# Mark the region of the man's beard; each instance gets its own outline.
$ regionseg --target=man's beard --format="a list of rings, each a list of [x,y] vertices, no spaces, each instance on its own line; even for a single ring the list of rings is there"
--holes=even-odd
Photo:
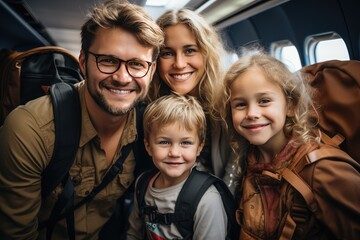
[[[100,107],[102,109],[106,112],[114,116],[121,116],[126,114],[132,110],[135,106],[139,100],[135,100],[129,107],[125,108],[118,108],[110,106],[106,101],[106,100],[102,94],[98,93],[93,93],[90,91],[89,91],[91,96]]]

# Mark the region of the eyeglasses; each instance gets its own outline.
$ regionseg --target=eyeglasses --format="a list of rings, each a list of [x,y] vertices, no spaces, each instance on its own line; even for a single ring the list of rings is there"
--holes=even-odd
[[[152,64],[152,62],[150,62],[138,59],[123,60],[116,57],[110,55],[96,54],[90,51],[85,51],[93,55],[96,59],[96,64],[99,71],[106,74],[111,74],[117,72],[120,67],[122,62],[126,63],[125,64],[125,67],[130,76],[134,78],[140,78],[146,76]]]

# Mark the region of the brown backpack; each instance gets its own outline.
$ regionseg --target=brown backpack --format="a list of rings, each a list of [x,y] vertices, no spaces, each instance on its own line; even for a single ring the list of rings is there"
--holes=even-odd
[[[293,238],[296,229],[301,225],[302,231],[307,228],[309,223],[307,221],[308,213],[310,212],[316,216],[318,209],[318,205],[315,200],[314,194],[312,189],[307,182],[311,182],[312,173],[305,174],[307,181],[298,175],[305,167],[316,162],[324,159],[334,161],[343,161],[348,163],[360,172],[360,165],[346,153],[338,148],[330,146],[322,145],[323,146],[310,152],[296,159],[281,172],[276,173],[265,170],[261,173],[263,174],[276,179],[285,181],[298,192],[293,195],[294,199],[291,208],[285,214],[283,227],[278,240],[288,240]],[[287,189],[285,184],[280,191],[282,191],[281,195],[287,194]]]
[[[345,61],[331,60],[304,67],[301,71],[310,87],[312,97],[317,113],[312,113],[314,119],[318,119],[318,127],[321,132],[321,141],[334,147],[323,146],[294,161],[282,172],[277,175],[278,179],[283,179],[296,190],[298,194],[294,194],[292,209],[286,213],[284,226],[279,238],[283,240],[292,238],[297,226],[301,226],[305,229],[308,224],[306,218],[308,211],[316,215],[318,208],[313,192],[311,188],[304,179],[300,177],[298,173],[302,171],[307,165],[312,164],[323,159],[342,161],[347,162],[353,166],[360,172],[360,129],[360,61]],[[263,174],[273,176],[265,171]],[[313,176],[306,175],[309,179]]]
[[[0,55],[0,125],[2,125],[6,116],[16,107],[38,97],[45,95],[49,87],[55,83],[62,82],[70,83],[74,84],[82,80],[78,60],[71,52],[63,48],[55,46],[44,46],[35,48],[22,52],[6,49],[1,50]]]
[[[347,61],[331,60],[304,67],[300,70],[304,75],[306,80],[311,88],[313,101],[317,110],[319,121],[318,125],[322,132],[322,140],[328,144],[337,146],[338,145],[354,159],[360,163],[360,61],[353,60]]]

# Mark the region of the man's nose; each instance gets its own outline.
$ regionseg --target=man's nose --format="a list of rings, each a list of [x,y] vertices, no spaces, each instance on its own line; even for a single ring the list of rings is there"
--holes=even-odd
[[[113,80],[120,82],[122,84],[126,84],[132,81],[133,79],[129,73],[128,72],[126,68],[126,63],[121,61],[119,69],[115,72],[113,74]]]

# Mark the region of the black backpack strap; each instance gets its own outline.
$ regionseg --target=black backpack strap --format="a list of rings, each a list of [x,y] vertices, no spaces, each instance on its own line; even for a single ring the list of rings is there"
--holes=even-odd
[[[178,220],[175,224],[180,232],[184,239],[192,239],[193,231],[193,224],[194,226],[193,217],[197,209],[198,204],[206,190],[214,183],[215,179],[210,177],[210,175],[204,172],[200,172],[194,168],[186,181],[183,186],[179,194],[176,202],[175,211]]]
[[[54,115],[55,135],[55,141],[53,154],[49,164],[42,173],[42,182],[41,180],[42,188],[41,193],[44,200],[61,182],[72,166],[79,144],[81,129],[81,110],[78,92],[73,85],[65,83],[58,83],[51,86],[50,90],[50,94],[52,101]]]
[[[193,219],[199,203],[204,194],[211,185],[214,185],[218,190],[222,198],[223,204],[227,213],[229,221],[228,226],[228,236],[231,231],[232,233],[232,226],[234,221],[236,224],[235,215],[235,204],[234,199],[230,191],[222,180],[216,177],[205,172],[199,171],[194,168],[191,173],[180,192],[176,202],[175,211],[175,217],[176,221],[174,223],[177,227],[182,236],[186,239],[191,239],[193,234],[193,226],[194,224]],[[228,238],[231,239],[236,239],[234,238]],[[233,225],[236,226],[237,224]]]
[[[142,215],[142,210],[145,206],[145,194],[148,187],[148,185],[151,179],[158,171],[159,170],[155,168],[147,171],[142,174],[137,180],[135,188],[137,201],[138,201],[138,206],[141,217]]]
[[[151,158],[148,154],[145,148],[144,143],[144,139],[143,118],[144,112],[147,105],[145,102],[141,101],[137,103],[136,108],[136,122],[137,134],[137,138],[133,146],[134,157],[135,157],[136,162],[135,173],[135,177],[137,177],[142,173],[151,169],[155,169],[155,166]]]
[[[101,183],[93,188],[93,190],[83,199],[75,205],[74,209],[76,209],[87,202],[93,199],[96,195],[98,193],[110,183],[119,173],[121,174],[123,170],[123,164],[125,160],[129,154],[132,148],[132,143],[127,144],[129,145],[124,146],[121,150],[121,154],[117,161],[114,163],[104,177]]]
[[[222,198],[224,208],[227,214],[228,221],[227,230],[227,235],[226,239],[232,240],[233,239],[239,239],[239,236],[240,228],[236,220],[236,209],[237,209],[234,197],[229,189],[225,183],[220,179],[216,180],[213,184],[217,189]]]
[[[50,218],[45,222],[41,223],[41,227],[48,227],[47,232],[47,239],[51,239],[52,230],[58,221],[66,217],[67,224],[68,236],[71,240],[75,239],[74,214],[75,210],[87,202],[91,200],[110,182],[123,170],[123,164],[125,160],[129,154],[132,148],[132,142],[122,148],[120,157],[112,166],[104,177],[101,183],[93,188],[93,190],[83,199],[74,206],[74,191],[72,182],[68,176],[63,192],[60,195],[52,211]],[[66,209],[63,211],[61,210]]]
[[[58,83],[51,86],[50,91],[50,95],[52,100],[54,116],[55,136],[55,141],[53,154],[49,164],[44,171],[42,175],[42,199],[44,199],[62,182],[64,188],[50,215],[49,220],[39,224],[39,230],[47,225],[47,239],[51,239],[52,232],[63,209],[68,210],[72,208],[74,192],[74,187],[68,173],[73,163],[79,144],[81,129],[81,110],[78,92],[73,85],[65,83]],[[69,239],[73,240],[74,226],[74,216],[73,213],[67,217]]]

